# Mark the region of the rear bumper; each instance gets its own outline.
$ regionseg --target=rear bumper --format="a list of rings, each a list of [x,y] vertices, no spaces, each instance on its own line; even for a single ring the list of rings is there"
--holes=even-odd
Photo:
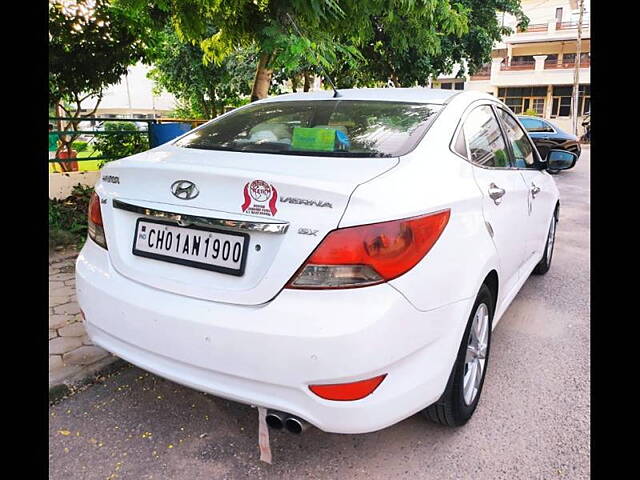
[[[426,312],[417,311],[397,290],[387,284],[358,289],[320,292],[284,290],[270,303],[254,307],[217,303],[173,294],[139,284],[120,275],[111,266],[107,252],[88,240],[76,263],[76,284],[78,301],[85,314],[88,334],[96,344],[139,367],[186,386],[243,403],[281,410],[300,416],[324,431],[340,433],[364,433],[387,427],[413,414],[437,400],[444,390],[471,307],[472,298]],[[321,399],[309,390],[309,384],[340,383],[367,379],[384,373],[388,376],[372,394],[358,401],[340,402]]]

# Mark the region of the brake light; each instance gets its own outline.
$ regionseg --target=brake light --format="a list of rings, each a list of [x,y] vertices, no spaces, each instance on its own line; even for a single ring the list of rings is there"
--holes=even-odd
[[[94,191],[89,202],[88,213],[88,236],[95,242],[103,248],[107,249],[106,237],[104,233],[103,222],[101,213],[100,200],[99,196]]]
[[[394,279],[410,270],[428,253],[440,236],[447,224],[450,216],[450,209],[436,213],[404,219],[334,230],[328,234],[289,283],[286,288],[318,289],[358,287],[376,284]]]
[[[339,384],[317,385],[309,385],[311,391],[320,397],[328,400],[343,401],[351,401],[361,399],[371,394],[381,383],[385,379],[386,374],[369,379],[355,382]]]

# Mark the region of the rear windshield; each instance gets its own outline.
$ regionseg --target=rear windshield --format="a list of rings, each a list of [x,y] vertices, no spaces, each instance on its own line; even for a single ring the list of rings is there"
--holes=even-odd
[[[235,111],[187,135],[176,142],[177,146],[189,148],[259,153],[270,153],[302,155],[379,157],[392,157],[404,155],[413,149],[420,140],[441,106],[428,104],[380,101],[337,100],[267,102],[255,104]]]

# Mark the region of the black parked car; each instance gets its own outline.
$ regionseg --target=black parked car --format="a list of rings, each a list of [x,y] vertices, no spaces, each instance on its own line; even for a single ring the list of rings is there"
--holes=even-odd
[[[518,116],[518,118],[529,134],[536,146],[542,158],[546,158],[547,154],[550,149],[559,149],[566,150],[580,156],[581,148],[578,137],[563,131],[548,121],[537,117],[529,116]]]

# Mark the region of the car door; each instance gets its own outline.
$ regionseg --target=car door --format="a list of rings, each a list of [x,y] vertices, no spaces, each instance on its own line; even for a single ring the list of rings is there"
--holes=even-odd
[[[555,206],[556,197],[553,182],[549,175],[541,166],[541,161],[526,132],[513,116],[503,108],[497,107],[496,110],[508,142],[512,162],[518,170],[527,187],[528,220],[527,225],[528,234],[526,243],[527,247],[524,261],[525,269],[532,268],[542,255],[550,225],[551,216]]]
[[[468,114],[463,123],[463,131],[467,146],[468,158],[474,166],[473,170],[474,178],[483,196],[482,204],[484,217],[498,254],[500,265],[500,280],[504,294],[503,299],[511,295],[513,289],[517,286],[524,256],[528,210],[527,202],[528,191],[518,170],[512,168],[508,148],[497,119],[490,104],[475,106]]]

